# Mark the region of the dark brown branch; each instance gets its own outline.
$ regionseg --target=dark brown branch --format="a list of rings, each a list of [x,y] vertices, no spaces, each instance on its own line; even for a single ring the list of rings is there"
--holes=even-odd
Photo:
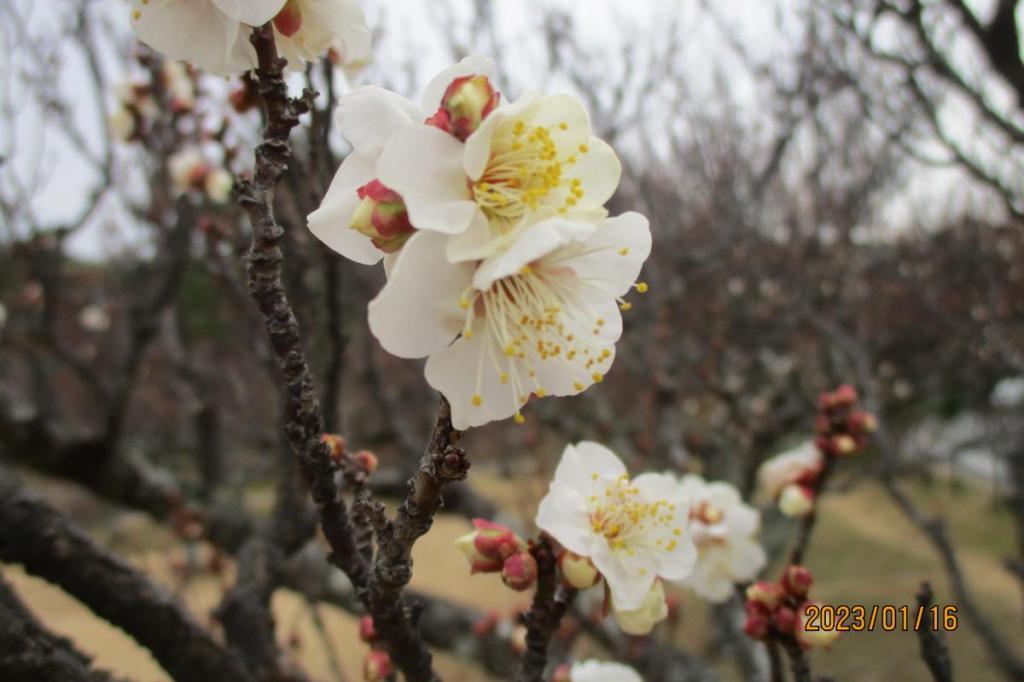
[[[431,669],[432,657],[420,638],[401,595],[412,576],[411,550],[415,542],[430,529],[434,516],[443,504],[441,493],[447,484],[465,479],[470,465],[464,451],[454,445],[463,434],[452,427],[449,403],[442,397],[430,442],[421,460],[419,470],[409,482],[409,491],[394,520],[377,529],[379,550],[367,585],[361,596],[374,621],[375,628],[385,640],[392,659],[410,682],[423,682],[438,679]]]
[[[271,347],[283,376],[285,391],[285,435],[318,512],[323,533],[332,550],[331,561],[343,569],[355,584],[366,583],[367,568],[356,551],[347,512],[334,479],[334,470],[327,447],[321,442],[322,418],[310,371],[303,352],[298,324],[282,283],[283,253],[278,245],[284,233],[273,214],[274,186],[290,160],[289,133],[308,108],[308,101],[289,98],[283,75],[284,60],[278,58],[272,29],[269,24],[253,30],[252,41],[258,56],[259,67],[256,72],[266,115],[264,142],[256,149],[256,170],[254,180],[238,182],[239,200],[252,223],[252,238],[248,264],[250,292],[264,320]]]
[[[546,668],[550,643],[562,619],[575,597],[576,591],[559,585],[556,560],[552,547],[544,538],[532,544],[530,550],[538,565],[538,577],[536,590],[530,610],[523,617],[523,621],[527,628],[526,648],[515,678],[516,682],[541,682]]]
[[[23,489],[10,473],[0,467],[0,560],[22,564],[28,572],[56,584],[82,602],[100,617],[121,628],[151,652],[164,669],[174,677],[202,682],[247,682],[251,680],[241,661],[218,644],[177,601],[140,573],[103,549],[44,501]]]
[[[935,682],[953,682],[952,666],[948,650],[939,633],[926,625],[918,630],[922,658],[931,672]],[[933,604],[933,594],[931,586],[928,582],[923,582],[917,595],[918,610],[927,611]]]
[[[105,671],[92,669],[90,658],[78,651],[69,640],[52,633],[42,626],[25,606],[11,587],[0,575],[0,678],[12,682],[32,682],[40,680],[58,680],[68,682],[114,682],[115,678]]]

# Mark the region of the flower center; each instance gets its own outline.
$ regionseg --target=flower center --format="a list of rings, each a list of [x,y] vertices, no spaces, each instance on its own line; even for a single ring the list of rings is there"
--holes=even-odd
[[[540,382],[537,363],[559,360],[575,364],[595,382],[603,381],[603,367],[611,360],[611,350],[595,341],[606,321],[596,313],[585,298],[582,284],[570,269],[563,267],[549,267],[536,263],[524,267],[516,274],[498,280],[486,291],[466,290],[459,304],[466,312],[462,335],[470,339],[479,325],[494,339],[501,353],[495,352],[492,344],[486,344],[488,358],[499,375],[501,383],[510,385],[516,409],[525,403],[532,393],[542,398],[547,392]],[[481,354],[477,376],[477,390],[472,399],[475,405],[481,405],[480,385],[484,359]],[[517,364],[527,370],[525,379],[516,369]],[[574,386],[578,392],[586,387],[577,381]],[[516,422],[523,419],[517,412]]]
[[[613,550],[624,550],[632,556],[637,547],[646,544],[672,552],[678,544],[678,540],[657,538],[653,543],[646,543],[648,534],[652,531],[673,527],[675,506],[666,500],[644,501],[625,473],[606,486],[603,496],[595,494],[589,498],[591,509],[589,517],[592,531],[605,537]],[[673,536],[678,537],[682,535],[682,529],[674,526],[671,530]],[[599,478],[596,473],[591,476],[595,482]]]
[[[489,162],[481,177],[472,187],[474,198],[494,228],[502,235],[509,230],[529,211],[544,205],[564,214],[585,195],[579,178],[568,177],[567,169],[576,163],[576,153],[584,154],[590,150],[582,143],[572,154],[563,154],[550,133],[556,126],[528,128],[524,120],[504,121],[495,133]],[[563,122],[556,125],[561,130],[567,130],[568,124]]]

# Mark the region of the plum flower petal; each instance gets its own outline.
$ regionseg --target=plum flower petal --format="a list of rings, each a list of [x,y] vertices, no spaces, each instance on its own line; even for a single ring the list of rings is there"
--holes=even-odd
[[[645,474],[632,480],[614,453],[597,444],[585,442],[566,448],[547,496],[541,501],[536,519],[536,525],[568,549],[591,560],[608,585],[614,608],[625,613],[643,608],[649,616],[656,610],[650,595],[660,577],[684,578],[693,567],[697,554],[689,533],[689,507],[680,487],[672,477],[660,474]]]
[[[304,62],[312,62],[324,55],[329,48],[335,49],[343,65],[356,66],[366,64],[370,59],[372,35],[358,0],[289,0],[275,24],[275,36],[280,55],[288,59],[290,69],[302,69]]]

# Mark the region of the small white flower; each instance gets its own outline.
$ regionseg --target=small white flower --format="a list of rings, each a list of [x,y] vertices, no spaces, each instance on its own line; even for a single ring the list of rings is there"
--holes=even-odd
[[[274,19],[275,36],[279,54],[287,59],[290,67],[294,69],[302,69],[304,61],[314,62],[332,47],[339,53],[342,65],[364,64],[369,61],[372,35],[358,0],[288,0]]]
[[[230,198],[233,185],[233,178],[232,174],[223,168],[218,167],[209,171],[206,176],[204,182],[204,189],[209,199],[215,203],[223,204],[227,202]]]
[[[799,446],[775,456],[762,464],[758,472],[758,476],[761,486],[774,498],[778,497],[787,486],[797,483],[805,483],[817,476],[824,464],[824,458],[813,442],[807,441]]]
[[[168,97],[172,108],[177,111],[185,111],[193,109],[195,105],[195,88],[194,83],[186,68],[182,63],[174,61],[168,61],[163,64],[162,74]]]
[[[614,360],[614,346],[622,332],[621,298],[632,288],[652,245],[647,219],[636,213],[627,213],[598,224],[552,218],[530,227],[508,250],[480,263],[449,263],[446,256],[446,235],[425,230],[416,232],[400,251],[387,284],[369,306],[369,327],[386,351],[405,358],[429,357],[425,370],[427,381],[450,401],[454,427],[463,429],[514,415],[521,422],[520,410],[530,397],[576,395],[603,378]]]
[[[1002,408],[1012,408],[1024,403],[1024,377],[1008,377],[1001,380],[997,383],[992,392],[990,400],[993,407]]]
[[[690,503],[690,531],[698,551],[697,562],[693,572],[682,583],[692,589],[701,597],[715,603],[725,602],[733,593],[735,583],[750,580],[763,568],[766,562],[765,552],[756,540],[760,519],[759,511],[743,502],[738,490],[726,482],[706,482],[700,476],[689,475],[682,478],[681,487]]]
[[[133,29],[139,39],[155,50],[173,59],[188,61],[207,72],[223,75],[241,72],[256,66],[255,50],[249,42],[251,27],[261,25],[273,19],[285,4],[285,0],[134,0],[131,15]]]
[[[589,118],[582,104],[573,96],[530,94],[492,111],[463,143],[456,137],[430,125],[410,126],[395,134],[383,150],[378,167],[380,180],[404,198],[413,225],[419,229],[431,229],[455,235],[448,244],[448,256],[453,262],[486,258],[507,247],[522,229],[537,220],[553,216],[599,222],[606,214],[603,205],[617,188],[622,168],[612,148],[591,134]]]
[[[635,670],[623,664],[614,662],[605,662],[594,660],[588,660],[576,663],[570,668],[569,678],[570,682],[644,682]]]
[[[421,106],[393,92],[372,86],[363,86],[340,98],[334,117],[336,127],[352,146],[352,151],[340,166],[318,209],[308,216],[309,230],[329,247],[347,258],[363,264],[375,264],[384,257],[385,252],[375,246],[370,236],[353,228],[353,219],[364,198],[359,195],[359,190],[378,178],[378,161],[385,146],[394,135],[403,128],[420,124],[437,110],[448,86],[457,78],[472,75],[490,76],[494,62],[484,57],[468,57],[434,77],[425,89]],[[442,232],[451,231],[443,226]]]
[[[200,150],[196,147],[185,147],[169,157],[167,163],[174,191],[179,195],[186,193],[190,188],[202,188],[209,172],[209,166]]]
[[[566,447],[547,495],[540,503],[536,519],[537,525],[567,549],[590,559],[606,580],[615,610],[627,613],[641,609],[651,617],[656,611],[650,594],[658,579],[682,580],[691,572],[698,554],[688,531],[689,506],[677,481],[670,476],[648,472],[630,480],[624,465],[612,451],[596,443],[582,442]]]
[[[110,316],[103,307],[95,304],[91,304],[82,308],[79,313],[78,318],[79,323],[82,328],[88,331],[99,333],[105,331],[110,327],[111,321]]]
[[[656,624],[664,620],[668,615],[668,606],[662,582],[659,580],[654,582],[647,595],[638,607],[629,609],[620,608],[613,595],[611,604],[613,617],[621,630],[627,634],[635,636],[646,636],[651,632]]]

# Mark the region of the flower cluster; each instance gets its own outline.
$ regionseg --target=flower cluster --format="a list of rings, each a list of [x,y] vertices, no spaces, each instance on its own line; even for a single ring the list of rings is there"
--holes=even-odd
[[[254,68],[257,64],[255,51],[249,40],[253,27],[272,22],[279,53],[287,58],[292,68],[301,69],[304,60],[313,61],[330,49],[337,53],[345,64],[363,64],[369,59],[371,35],[359,4],[353,0],[134,0],[131,16],[132,27],[139,39],[155,50],[177,60],[188,61],[211,74],[228,75]]]
[[[365,85],[340,99],[335,122],[353,148],[338,171],[319,209],[309,216],[309,229],[332,249],[357,262],[371,265],[383,259],[388,282],[369,306],[369,326],[384,348],[398,357],[426,358],[426,380],[449,400],[455,428],[463,429],[512,416],[522,423],[521,408],[533,397],[576,395],[602,379],[612,363],[629,290],[646,291],[646,284],[635,282],[652,246],[647,219],[633,212],[610,218],[603,207],[618,185],[621,168],[613,149],[592,135],[587,112],[572,96],[531,94],[506,104],[491,82],[492,63],[486,58],[468,57],[432,79],[419,105],[391,92]]]
[[[765,641],[775,638],[794,638],[805,650],[814,647],[827,648],[838,638],[838,630],[821,628],[817,629],[806,629],[807,607],[820,603],[808,600],[808,593],[814,579],[811,573],[805,566],[789,565],[778,582],[759,581],[753,584],[746,591],[746,618],[744,629],[747,635],[755,639]]]
[[[192,146],[181,149],[168,158],[168,170],[174,190],[179,195],[184,195],[191,191],[203,192],[212,202],[222,204],[228,201],[233,184],[233,175],[221,166],[208,161],[200,148]]]
[[[111,132],[116,139],[127,142],[138,139],[145,134],[159,114],[159,106],[154,97],[154,83],[131,80],[127,80],[118,84],[115,90],[116,101],[108,117],[108,124]],[[178,62],[163,62],[160,71],[158,85],[166,95],[168,107],[172,113],[179,114],[192,111],[196,104],[196,97],[194,75],[186,66]]]
[[[519,592],[528,589],[536,582],[538,566],[526,543],[511,530],[505,526],[482,519],[476,519],[472,522],[476,530],[458,539],[455,544],[465,555],[471,564],[471,573],[491,573],[500,572],[503,582],[509,587]]]
[[[583,442],[565,449],[549,491],[540,504],[536,519],[537,526],[565,548],[559,563],[563,579],[574,588],[583,589],[604,582],[612,613],[620,627],[629,634],[644,635],[669,614],[662,581],[679,581],[688,577],[699,557],[690,530],[691,506],[680,483],[671,475],[648,473],[631,479],[619,458],[607,448],[593,442]]]
[[[821,477],[829,459],[851,457],[864,450],[868,437],[877,427],[877,419],[871,414],[858,408],[858,394],[852,386],[842,385],[834,391],[821,394],[818,401],[819,411],[815,421],[816,436],[814,440],[777,456],[764,463],[758,472],[761,485],[778,503],[780,510],[788,516],[801,517],[813,511]]]

